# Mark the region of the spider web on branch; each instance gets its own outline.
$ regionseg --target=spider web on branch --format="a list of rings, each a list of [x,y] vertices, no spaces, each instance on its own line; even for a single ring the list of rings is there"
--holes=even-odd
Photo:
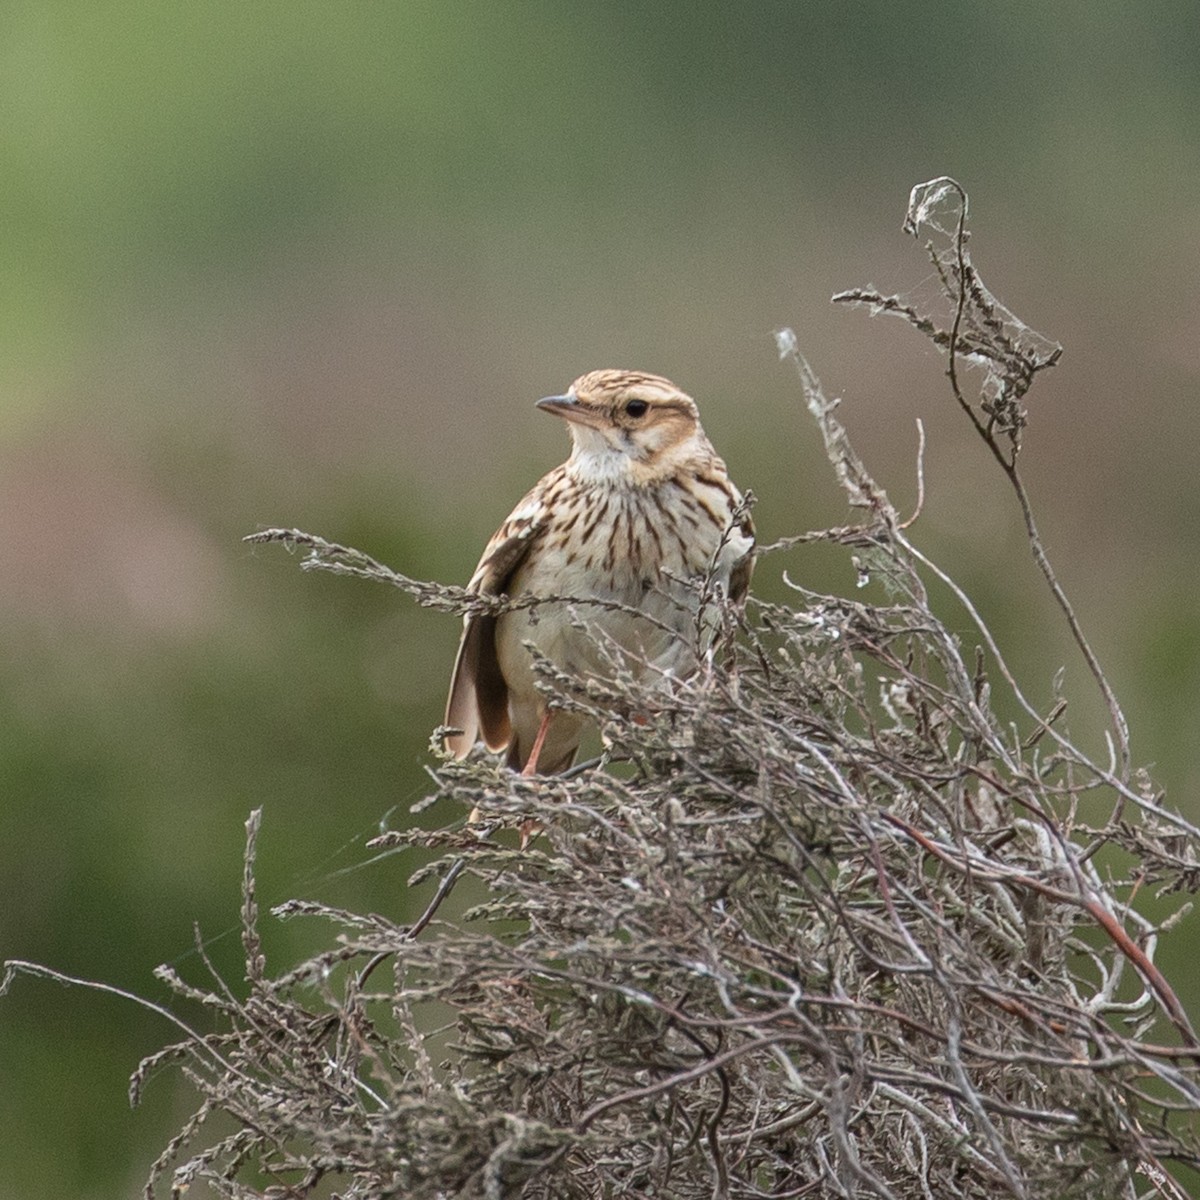
[[[867,307],[872,315],[886,314],[901,317],[950,355],[949,372],[959,398],[982,430],[1007,436],[1015,456],[1028,415],[1021,401],[1038,372],[1059,362],[1063,346],[1025,324],[985,286],[969,255],[968,195],[955,180],[941,176],[913,187],[903,227],[904,231],[923,241],[934,271],[909,291],[888,296],[870,285],[834,294],[833,302]],[[959,392],[958,367],[963,364],[982,371],[976,403],[981,419]]]

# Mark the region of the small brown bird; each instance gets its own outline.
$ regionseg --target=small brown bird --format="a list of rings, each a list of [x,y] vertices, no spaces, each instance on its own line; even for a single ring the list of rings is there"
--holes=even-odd
[[[480,735],[490,751],[507,751],[508,766],[529,775],[562,773],[572,765],[584,730],[584,719],[569,711],[551,711],[537,688],[528,642],[559,669],[581,679],[611,675],[614,656],[636,674],[687,675],[696,669],[697,581],[709,579],[737,603],[745,599],[753,564],[754,530],[741,496],[703,430],[694,401],[664,377],[634,371],[600,370],[579,377],[563,395],[541,399],[536,406],[567,420],[573,443],[570,458],[535,485],[490,540],[468,586],[477,593],[599,600],[601,604],[574,604],[563,598],[498,615],[467,616],[452,680],[445,721],[458,731],[446,740],[455,757],[465,757]]]

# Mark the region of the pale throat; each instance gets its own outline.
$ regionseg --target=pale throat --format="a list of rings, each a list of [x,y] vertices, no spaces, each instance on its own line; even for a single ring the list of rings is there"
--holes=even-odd
[[[615,430],[610,433],[585,426],[572,427],[573,447],[567,467],[576,479],[589,484],[613,487],[637,487],[655,484],[675,474],[681,469],[709,457],[707,440],[699,429],[682,438],[677,437],[658,445],[652,430],[641,431],[635,440],[626,440]]]

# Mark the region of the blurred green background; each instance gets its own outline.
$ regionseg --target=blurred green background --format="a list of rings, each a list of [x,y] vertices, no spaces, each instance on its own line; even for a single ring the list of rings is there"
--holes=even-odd
[[[0,43],[0,616],[5,634],[0,716],[0,951],[171,1002],[150,971],[161,961],[202,980],[191,928],[198,921],[219,969],[241,979],[236,920],[244,818],[265,808],[259,874],[263,905],[302,895],[406,917],[404,858],[352,870],[382,819],[398,824],[425,791],[429,733],[439,721],[458,625],[378,586],[303,573],[282,550],[249,551],[239,537],[269,524],[295,525],[359,547],[415,576],[465,581],[486,538],[527,486],[565,455],[565,432],[531,406],[588,368],[623,365],[666,373],[699,398],[707,428],[742,486],[754,488],[764,540],[844,520],[846,511],[770,331],[791,324],[873,470],[903,508],[914,501],[915,417],[928,427],[928,505],[916,535],[976,596],[1038,701],[1066,663],[1074,734],[1099,749],[1104,731],[1092,689],[1033,572],[1014,503],[949,400],[938,355],[902,326],[828,306],[830,293],[859,283],[906,289],[928,273],[918,246],[899,232],[911,185],[950,172],[971,191],[975,261],[993,292],[1067,351],[1035,389],[1023,464],[1050,551],[1132,719],[1135,753],[1194,820],[1200,706],[1195,401],[1200,374],[1200,28],[1191,2],[807,3],[231,3],[17,0],[3,6]],[[139,1058],[172,1038],[166,1023],[121,1000],[25,979],[0,1007],[0,1198],[131,1196],[192,1100],[173,1073],[150,1080],[143,1108],[127,1110],[125,1080]],[[756,586],[777,595],[780,571],[830,589],[853,590],[853,571],[838,555],[800,550],[762,563]],[[1194,1009],[1200,992],[1193,919],[1162,953]],[[268,923],[268,950],[279,967],[325,931]]]

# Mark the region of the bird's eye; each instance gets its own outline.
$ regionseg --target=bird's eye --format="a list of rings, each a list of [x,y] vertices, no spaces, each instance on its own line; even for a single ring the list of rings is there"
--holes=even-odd
[[[638,399],[630,399],[625,405],[625,411],[630,417],[639,418],[645,414],[649,407],[648,403],[644,400]]]

